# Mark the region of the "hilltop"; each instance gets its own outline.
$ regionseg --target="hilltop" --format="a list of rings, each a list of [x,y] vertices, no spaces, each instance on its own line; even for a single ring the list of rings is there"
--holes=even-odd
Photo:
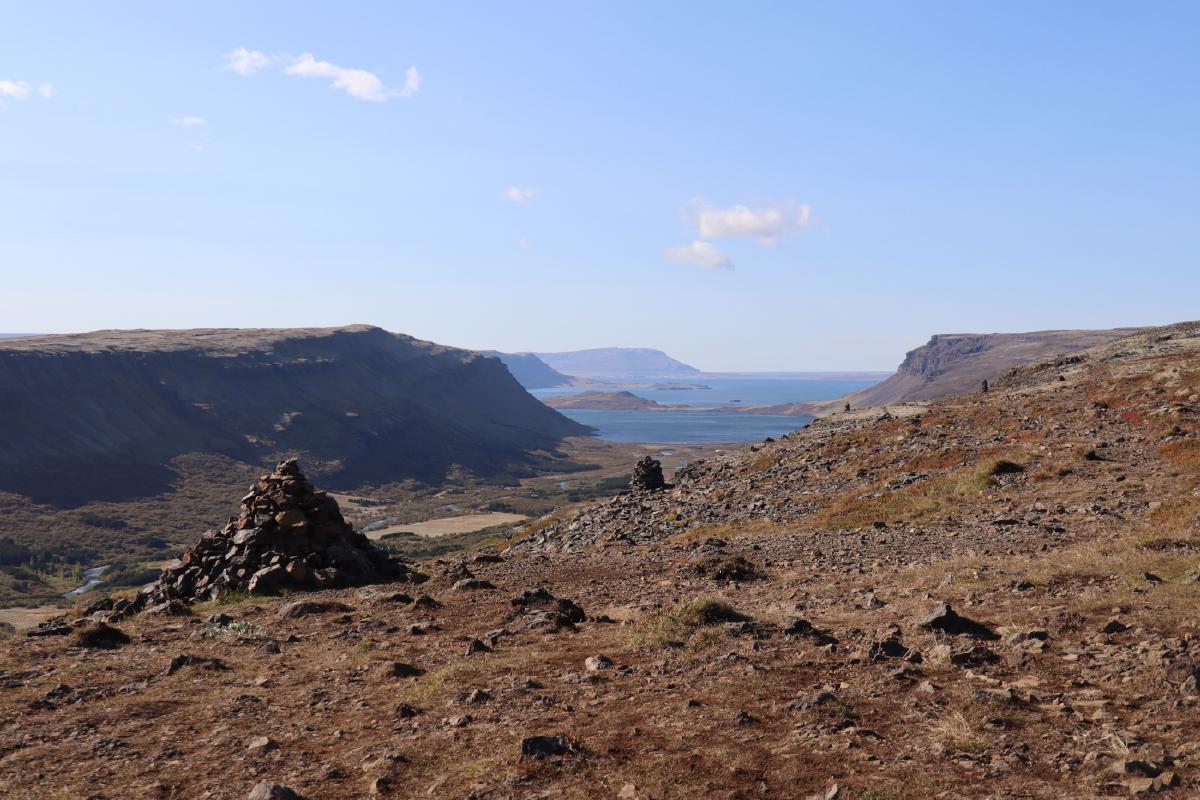
[[[794,434],[695,462],[669,478],[670,485],[562,510],[461,561],[420,562],[430,581],[197,605],[178,617],[145,615],[118,623],[123,637],[68,625],[63,636],[17,637],[0,653],[0,790],[13,798],[43,797],[49,787],[67,796],[246,798],[257,783],[285,784],[307,798],[409,797],[832,798],[1087,798],[1157,793],[1187,798],[1200,791],[1200,629],[1194,613],[1200,594],[1200,322],[1149,330],[1005,373],[988,392],[940,398],[899,415],[881,410],[821,419]]]
[[[527,472],[536,452],[553,449],[562,438],[589,431],[533,399],[497,360],[365,325],[328,329],[238,329],[102,331],[87,334],[17,338],[0,341],[0,420],[6,445],[0,450],[0,489],[59,505],[160,493],[177,478],[166,462],[184,453],[205,452],[255,464],[268,463],[282,453],[304,454],[314,473],[329,485],[342,487],[407,479],[439,481],[454,467],[484,475]]]

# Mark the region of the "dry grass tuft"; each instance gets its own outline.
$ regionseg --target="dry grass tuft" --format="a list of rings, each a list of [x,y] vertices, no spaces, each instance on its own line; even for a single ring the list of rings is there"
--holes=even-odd
[[[723,601],[712,598],[700,598],[680,603],[668,609],[661,610],[642,619],[634,628],[631,637],[637,647],[658,649],[669,647],[681,647],[688,644],[690,639],[704,628],[731,622],[744,621],[748,619]]]

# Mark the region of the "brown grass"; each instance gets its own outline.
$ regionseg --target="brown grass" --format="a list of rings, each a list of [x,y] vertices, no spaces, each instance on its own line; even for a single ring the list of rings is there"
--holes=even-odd
[[[696,598],[646,616],[636,624],[631,634],[632,643],[641,648],[654,649],[685,646],[702,628],[747,619],[722,600],[711,598]]]
[[[843,496],[826,511],[815,515],[818,524],[831,529],[866,527],[877,521],[911,523],[930,522],[951,515],[962,500],[979,495],[998,484],[994,472],[1000,459],[991,459],[977,466],[959,469],[943,476],[931,478],[900,490],[885,492],[879,497],[865,499],[857,495]]]
[[[1163,445],[1159,449],[1159,454],[1165,461],[1187,470],[1200,471],[1200,439],[1188,438]]]

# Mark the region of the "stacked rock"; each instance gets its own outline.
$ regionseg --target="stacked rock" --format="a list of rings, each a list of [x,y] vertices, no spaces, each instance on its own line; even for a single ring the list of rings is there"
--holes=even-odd
[[[646,457],[637,462],[630,484],[631,489],[637,490],[656,491],[666,488],[661,463],[649,456]]]
[[[342,587],[403,579],[418,581],[424,578],[410,571],[405,564],[379,549],[344,520],[336,501],[324,492],[315,491],[293,458],[280,463],[273,474],[263,475],[241,500],[242,512],[221,530],[205,532],[197,544],[165,568],[158,581],[142,590],[138,606],[157,605],[175,600],[186,602],[215,599],[226,593],[274,594],[283,589],[310,590]]]

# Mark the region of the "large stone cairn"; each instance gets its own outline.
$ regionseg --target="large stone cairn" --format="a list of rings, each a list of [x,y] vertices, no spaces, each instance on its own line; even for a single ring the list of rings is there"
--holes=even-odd
[[[666,486],[660,461],[647,456],[636,463],[630,483],[631,490],[639,491],[656,491],[664,489]]]
[[[224,593],[274,594],[284,589],[307,590],[336,588],[402,579],[419,580],[423,578],[377,547],[345,521],[335,500],[324,492],[315,491],[293,458],[280,463],[273,474],[263,475],[241,500],[241,513],[220,530],[205,531],[197,544],[165,568],[158,581],[142,590],[139,605],[157,605],[174,601],[192,602],[219,598]]]

